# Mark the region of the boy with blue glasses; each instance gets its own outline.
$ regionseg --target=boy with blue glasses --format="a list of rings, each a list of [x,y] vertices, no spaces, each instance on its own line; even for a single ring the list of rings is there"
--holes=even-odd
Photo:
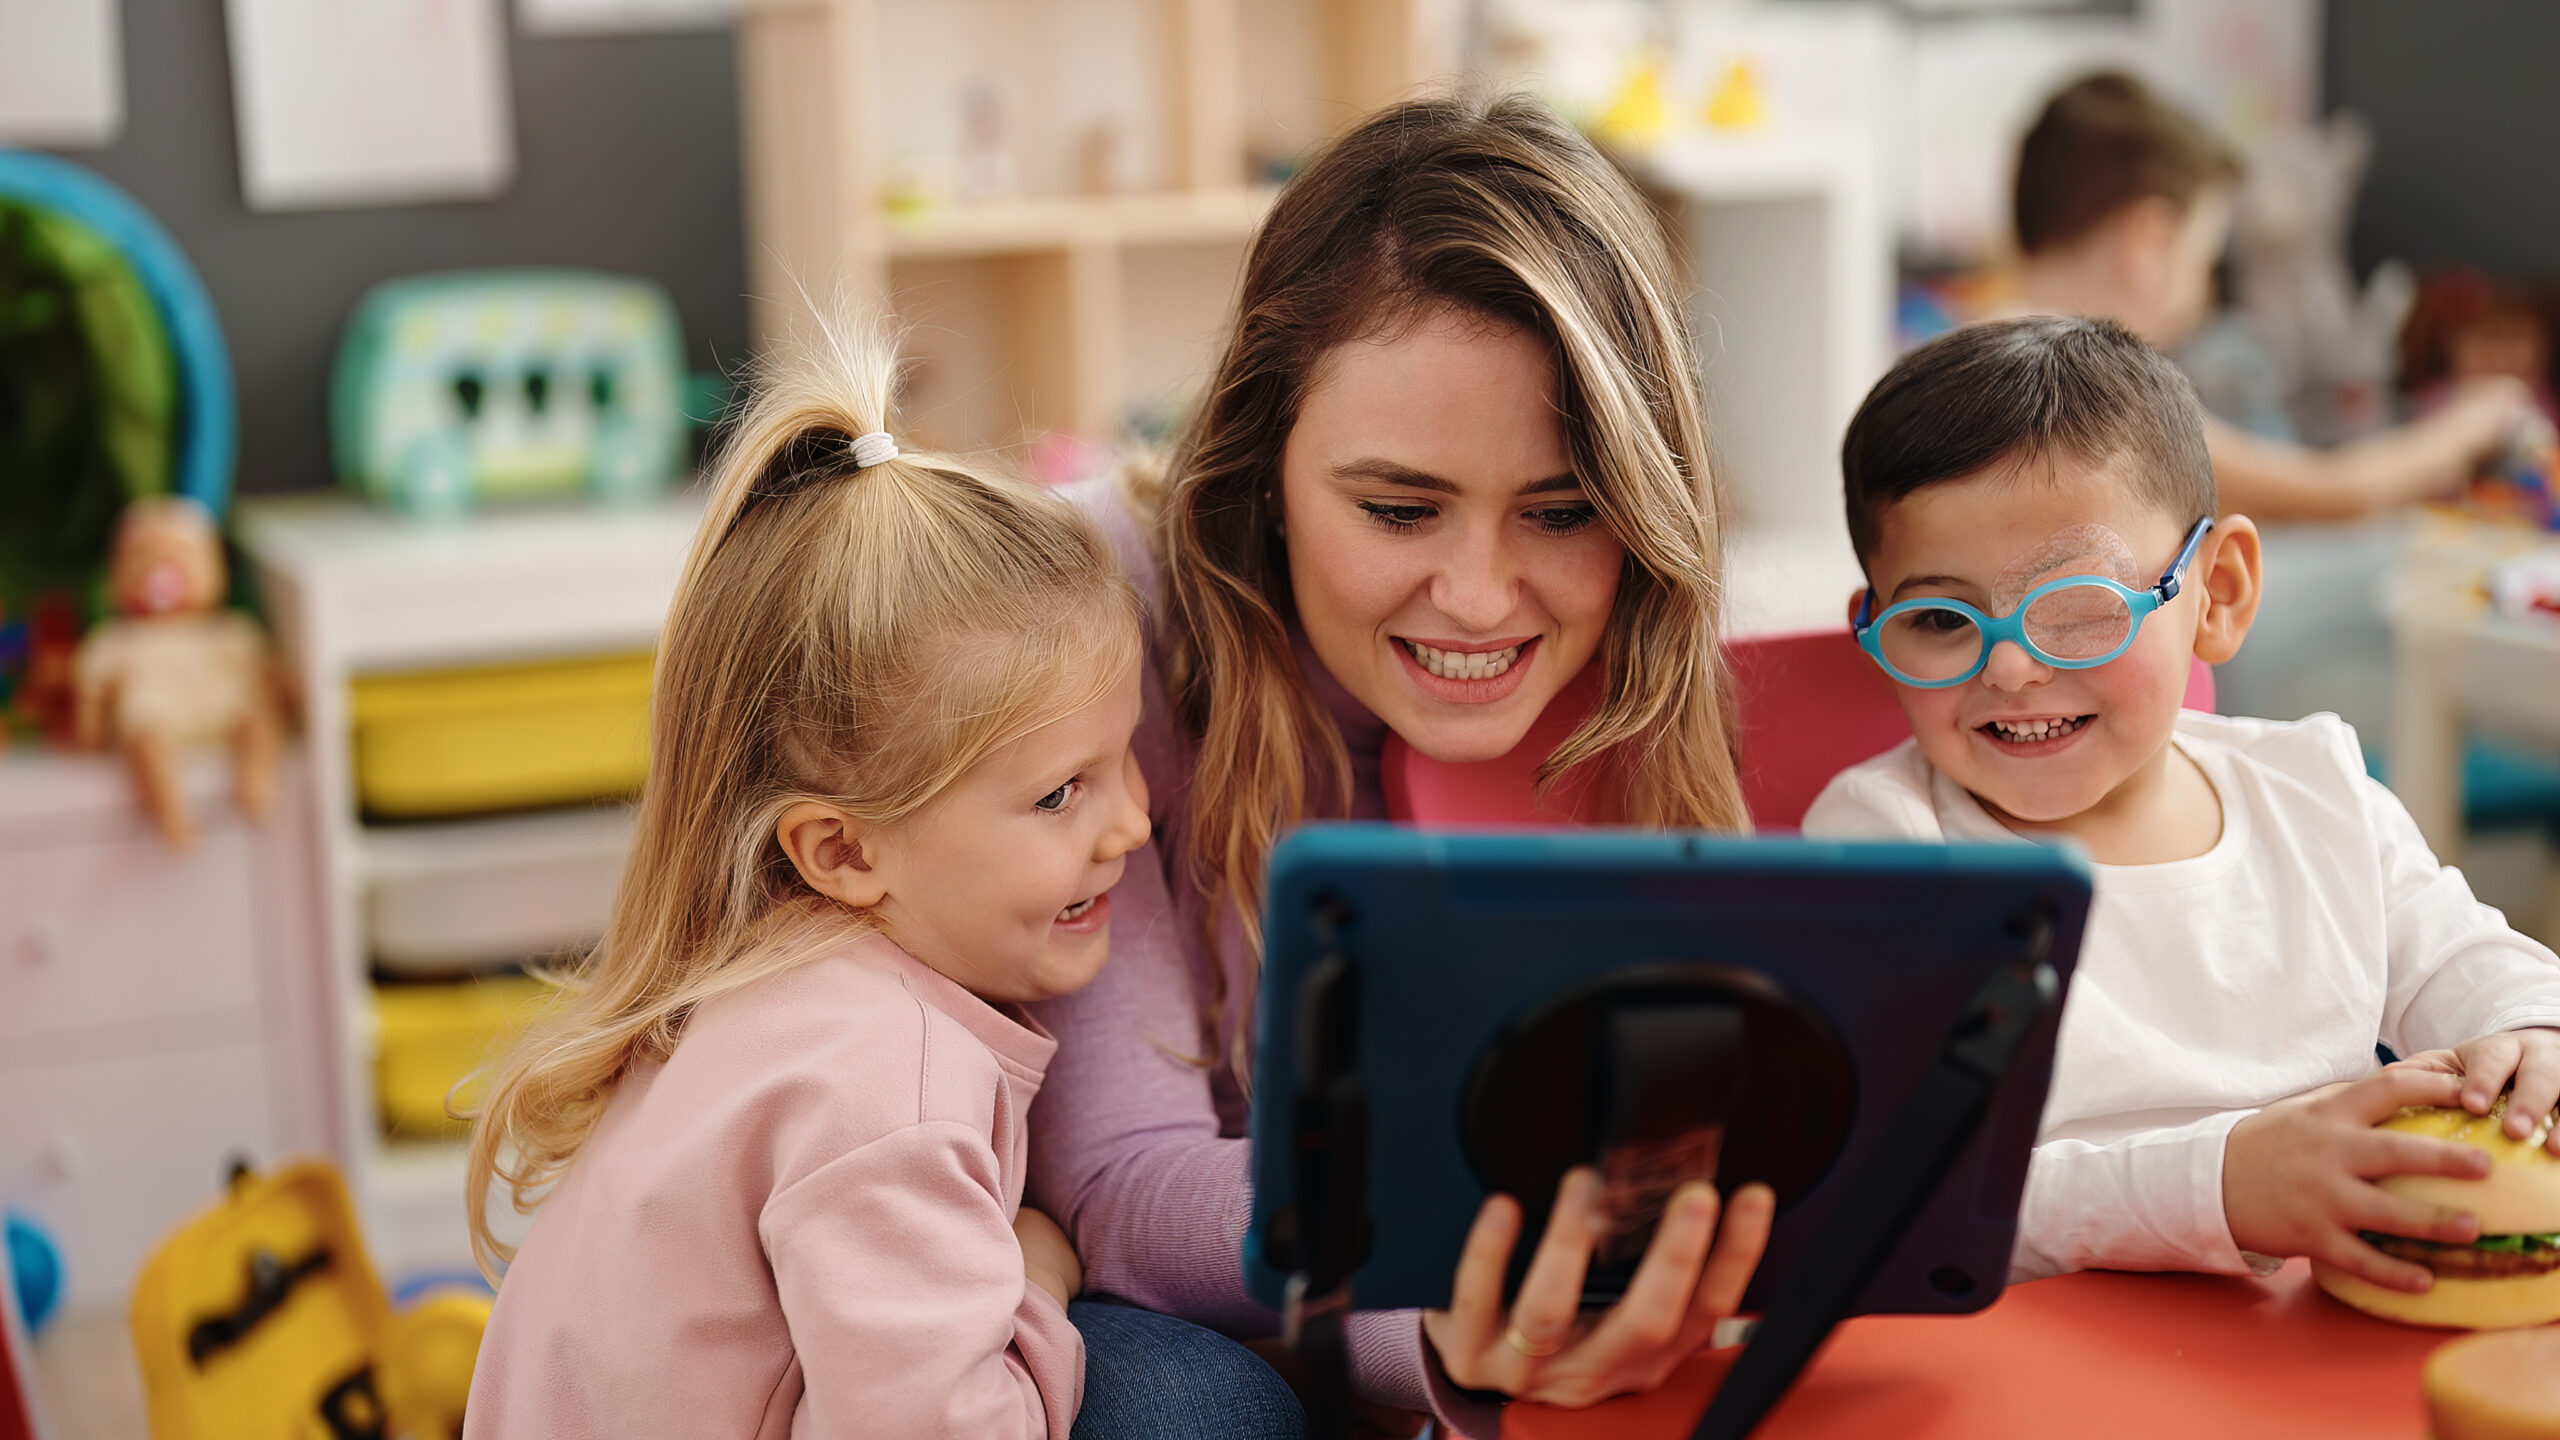
[[[2480,1114],[2512,1083],[2507,1129],[2521,1139],[2560,1099],[2560,959],[2475,900],[2459,872],[2437,864],[2397,799],[2365,775],[2355,735],[2332,715],[2279,723],[2181,711],[2191,664],[2235,655],[2259,602],[2258,534],[2245,516],[2219,517],[2196,399],[2176,369],[2112,321],[2042,317],[1960,329],[1910,354],[1874,388],[1852,422],[1842,451],[1849,525],[1869,583],[1851,606],[1857,642],[1893,679],[1913,740],[1836,777],[1804,819],[1812,836],[2074,840],[2096,862],[2096,902],[2065,1016],[2050,1097],[2023,1204],[2015,1279],[2089,1267],[2258,1272],[2304,1254],[2391,1289],[2425,1291],[2433,1275],[2410,1257],[2479,1239],[2476,1218],[2387,1193],[2372,1182],[2390,1174],[2482,1175],[2488,1158],[2477,1148],[2370,1128],[2405,1105],[2462,1105]],[[2379,1068],[2376,1040],[2413,1060]]]

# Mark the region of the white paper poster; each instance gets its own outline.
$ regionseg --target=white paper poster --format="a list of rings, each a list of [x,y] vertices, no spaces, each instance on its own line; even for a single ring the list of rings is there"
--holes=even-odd
[[[106,146],[120,133],[123,115],[117,0],[0,0],[0,143],[68,148]]]
[[[485,198],[502,191],[514,176],[514,149],[503,31],[497,0],[226,0],[243,183],[251,209],[269,211]]]

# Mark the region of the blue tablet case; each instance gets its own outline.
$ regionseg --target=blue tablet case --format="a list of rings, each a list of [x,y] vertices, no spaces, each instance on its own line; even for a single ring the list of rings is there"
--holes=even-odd
[[[1322,1064],[1301,1042],[1342,1045],[1358,1080],[1364,1238],[1349,1297],[1360,1309],[1444,1306],[1465,1234],[1485,1194],[1482,1122],[1471,1155],[1466,1120],[1490,1050],[1564,996],[1612,977],[1709,973],[1784,999],[1847,1056],[1847,1094],[1789,1122],[1829,1131],[1827,1162],[1781,1186],[1781,1212],[1744,1309],[1762,1311],[1807,1259],[1816,1236],[1923,1082],[1964,1039],[1950,1030],[2002,975],[2031,963],[2048,998],[2029,1021],[1971,1139],[1842,1313],[1964,1313],[1990,1304],[2006,1281],[2020,1193],[2049,1078],[2060,993],[2077,953],[2090,897],[2090,869],[2073,851],[2050,846],[1851,843],[1594,830],[1436,833],[1381,825],[1318,825],[1295,832],[1275,850],[1266,901],[1266,957],[1257,1020],[1253,1222],[1243,1256],[1248,1289],[1276,1309],[1285,1300],[1290,1198],[1299,1193],[1301,1069]],[[1302,1001],[1330,957],[1350,980],[1348,1021],[1301,1033]],[[1534,1228],[1519,1242],[1513,1280],[1534,1244],[1546,1197],[1526,1197]]]

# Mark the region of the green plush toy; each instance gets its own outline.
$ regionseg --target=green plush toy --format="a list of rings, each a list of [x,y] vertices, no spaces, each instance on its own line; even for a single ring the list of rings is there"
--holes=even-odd
[[[94,584],[119,512],[133,499],[170,490],[179,404],[175,360],[146,288],[125,256],[91,229],[54,211],[0,199],[0,607],[18,616],[40,595],[68,591],[85,596]]]

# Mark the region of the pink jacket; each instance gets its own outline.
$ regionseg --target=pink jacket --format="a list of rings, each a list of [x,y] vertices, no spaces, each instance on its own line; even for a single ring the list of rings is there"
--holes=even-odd
[[[669,1060],[637,1069],[620,1083],[599,1126],[546,1202],[502,1285],[468,1399],[468,1439],[677,1436],[1066,1437],[1081,1398],[1083,1347],[1060,1305],[1026,1279],[1011,1224],[1024,1188],[1027,1111],[1056,1045],[1042,1029],[991,1007],[876,935],[700,1006]]]

